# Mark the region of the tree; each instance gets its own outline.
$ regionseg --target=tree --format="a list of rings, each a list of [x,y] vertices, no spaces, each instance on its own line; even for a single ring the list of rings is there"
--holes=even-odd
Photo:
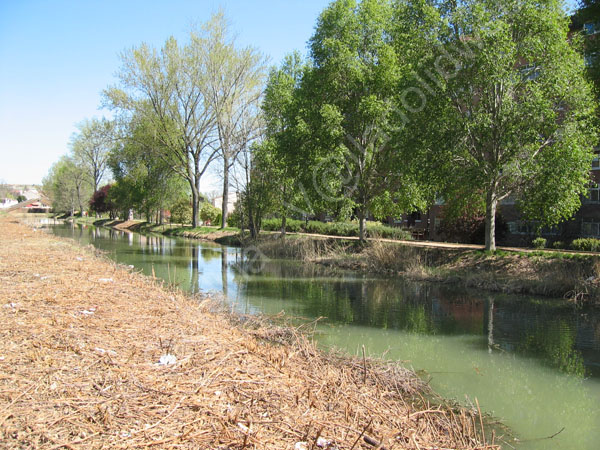
[[[303,157],[311,162],[312,197],[334,206],[349,200],[359,220],[361,241],[366,239],[366,219],[369,213],[383,216],[425,206],[427,196],[422,184],[417,182],[418,172],[413,171],[409,162],[414,155],[405,143],[407,129],[402,127],[397,106],[402,100],[402,90],[423,48],[409,48],[394,43],[394,37],[400,28],[404,31],[403,39],[423,42],[417,35],[427,26],[427,21],[420,23],[412,19],[425,4],[407,5],[384,0],[364,0],[358,4],[352,0],[336,0],[319,17],[314,35],[310,40],[310,50],[314,66],[304,74],[302,82],[304,116],[301,128],[308,127],[307,144],[303,146]],[[397,14],[398,8],[408,14]]]
[[[434,136],[429,148],[430,158],[449,182],[445,187],[445,198],[452,198],[456,192],[469,192],[472,199],[479,196],[485,205],[485,245],[487,250],[495,250],[495,232],[494,219],[498,203],[511,195],[530,219],[539,221],[540,225],[552,225],[569,217],[580,206],[580,195],[585,193],[591,165],[593,143],[597,142],[591,86],[585,81],[583,57],[576,51],[577,40],[568,41],[568,22],[559,0],[467,0],[448,11],[446,31],[434,57],[422,62],[422,67],[437,67],[437,76],[426,86],[432,94],[423,114],[431,121],[427,133]]]
[[[210,51],[205,54],[208,78],[209,100],[216,116],[216,124],[219,146],[219,155],[223,163],[223,182],[221,228],[226,227],[230,180],[230,171],[240,151],[248,146],[260,133],[259,101],[261,97],[265,75],[265,58],[253,47],[237,48],[235,42],[231,37],[224,15],[220,12],[213,16],[205,26]]]
[[[170,165],[161,156],[160,141],[154,138],[151,127],[143,117],[134,116],[130,122],[123,128],[122,136],[111,152],[109,160],[109,165],[117,182],[111,187],[111,195],[120,210],[126,211],[133,209],[144,214],[147,221],[151,221],[154,214],[158,217],[158,222],[162,224],[163,216],[162,212],[170,207],[185,191],[184,181],[173,172]]]
[[[275,203],[282,221],[281,234],[285,238],[286,228],[286,219],[290,213],[299,209],[297,205],[302,205],[302,197],[299,189],[297,176],[302,170],[302,161],[298,157],[298,148],[301,141],[297,120],[300,112],[300,85],[304,71],[308,66],[297,51],[286,56],[280,68],[271,70],[265,90],[264,100],[262,104],[266,138],[262,145],[264,154],[263,159],[264,163],[269,165],[275,181],[272,188]]]
[[[87,177],[90,181],[94,192],[98,191],[98,187],[103,179],[108,165],[108,160],[109,152],[114,142],[114,123],[104,118],[100,119],[95,118],[91,119],[86,119],[78,125],[79,132],[72,137],[70,145],[74,158],[78,159],[78,164],[85,168],[87,172]]]
[[[89,202],[90,208],[97,213],[101,214],[107,212],[110,214],[110,218],[115,218],[115,205],[111,198],[110,192],[112,187],[109,183],[93,193],[92,197]]]
[[[91,184],[86,170],[78,160],[71,156],[65,155],[57,162],[52,166],[48,174],[43,181],[43,191],[51,200],[54,211],[59,212],[68,212],[73,216],[76,206],[79,206],[80,213],[83,213],[84,198],[86,202],[91,194]]]
[[[159,156],[179,175],[189,184],[192,195],[192,223],[194,227],[198,226],[198,211],[200,199],[200,181],[208,168],[218,155],[214,145],[217,141],[215,130],[216,113],[211,105],[206,62],[206,54],[210,52],[208,37],[191,32],[189,42],[181,47],[175,38],[170,37],[159,51],[143,44],[121,54],[122,66],[118,74],[119,87],[112,87],[104,91],[106,103],[126,115],[137,115],[145,118],[160,146]]]

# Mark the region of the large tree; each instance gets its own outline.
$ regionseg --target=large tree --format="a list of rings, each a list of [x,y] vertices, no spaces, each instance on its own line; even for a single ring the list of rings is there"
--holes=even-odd
[[[219,153],[223,166],[222,171],[223,179],[221,228],[225,228],[227,219],[230,181],[230,171],[235,163],[239,153],[250,145],[259,135],[261,126],[259,105],[265,77],[266,59],[254,47],[238,48],[223,14],[218,12],[204,27],[208,40],[208,51],[205,55],[208,78],[209,100],[215,113]]]
[[[168,39],[159,51],[145,44],[124,52],[121,56],[122,66],[118,74],[119,86],[107,89],[104,94],[108,104],[123,113],[145,117],[147,123],[159,143],[160,155],[166,163],[189,184],[192,195],[192,223],[194,227],[199,225],[200,182],[210,165],[218,156],[216,128],[216,112],[210,100],[206,55],[209,51],[210,38],[192,31],[188,44],[180,45],[174,37]]]
[[[366,238],[366,219],[369,213],[383,216],[425,206],[425,196],[408,161],[415,155],[405,144],[407,129],[398,113],[398,104],[405,101],[402,89],[411,73],[414,62],[430,47],[422,48],[423,39],[418,37],[428,28],[429,15],[422,13],[431,7],[424,2],[410,4],[385,0],[336,0],[319,17],[314,35],[310,40],[310,50],[314,66],[304,74],[302,82],[303,98],[301,128],[309,127],[308,142],[303,145],[303,156],[311,163],[312,193],[332,205],[349,200],[359,220],[361,241]],[[410,43],[414,37],[415,48],[393,42],[396,35]]]
[[[495,250],[495,216],[498,203],[511,195],[529,218],[543,225],[555,224],[573,214],[580,205],[580,195],[586,192],[596,128],[593,119],[595,106],[589,83],[585,81],[583,57],[576,51],[577,39],[569,40],[569,21],[559,0],[466,0],[447,10],[447,29],[434,58],[422,61],[420,70],[427,76],[428,103],[423,113],[431,123],[425,133],[433,137],[429,144],[430,158],[446,177],[446,198],[479,198],[484,204],[486,215],[485,245],[487,250]]]

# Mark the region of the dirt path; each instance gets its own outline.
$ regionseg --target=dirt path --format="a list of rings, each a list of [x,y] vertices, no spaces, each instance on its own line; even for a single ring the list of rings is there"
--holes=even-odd
[[[3,448],[79,449],[84,448],[157,448],[232,449],[375,448],[381,440],[384,448],[497,448],[477,446],[481,438],[478,416],[472,412],[438,408],[413,399],[422,386],[412,373],[393,365],[343,358],[318,352],[292,329],[258,325],[235,326],[228,315],[210,312],[206,304],[161,287],[158,283],[65,241],[0,218],[0,440]]]

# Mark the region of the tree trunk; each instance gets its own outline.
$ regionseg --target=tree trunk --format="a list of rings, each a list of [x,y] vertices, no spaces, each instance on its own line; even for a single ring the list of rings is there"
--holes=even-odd
[[[287,218],[285,214],[283,214],[282,217],[281,235],[282,239],[284,239],[286,235],[286,224]]]
[[[358,214],[359,222],[359,238],[361,242],[366,242],[366,213],[362,210],[360,210]]]
[[[223,156],[224,162],[223,181],[222,212],[221,225],[221,229],[225,229],[227,221],[228,205],[228,197],[229,191],[228,193],[229,183],[229,159],[225,155]]]
[[[497,196],[494,188],[491,188],[488,192],[486,197],[486,207],[485,230],[485,251],[496,251],[495,234],[495,218],[497,206]]]
[[[83,208],[81,200],[80,186],[78,185],[76,189],[77,190],[77,194],[78,202],[80,210],[80,217],[83,217]]]
[[[197,228],[199,225],[199,212],[200,190],[199,186],[200,184],[200,180],[199,176],[195,176],[193,181],[190,182],[191,189],[192,193],[192,227]]]

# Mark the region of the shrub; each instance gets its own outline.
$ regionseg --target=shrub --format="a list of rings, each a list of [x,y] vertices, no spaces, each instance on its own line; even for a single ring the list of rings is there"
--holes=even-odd
[[[600,240],[593,238],[581,238],[579,239],[575,239],[571,244],[571,249],[579,251],[598,251],[600,248]]]
[[[562,241],[555,241],[552,245],[553,248],[556,249],[562,249],[566,248],[566,246],[564,242]]]
[[[240,208],[236,207],[227,217],[227,224],[229,227],[233,227],[240,228],[241,226],[241,217]]]
[[[174,223],[189,224],[192,220],[192,207],[190,202],[188,199],[182,198],[175,203],[171,208],[171,222]]]
[[[548,240],[542,237],[538,237],[538,238],[533,239],[532,244],[533,247],[537,249],[541,249],[545,248]]]
[[[201,204],[199,213],[200,219],[204,222],[210,222],[211,225],[217,225],[221,216],[221,209],[214,207],[211,203],[205,202]]]

